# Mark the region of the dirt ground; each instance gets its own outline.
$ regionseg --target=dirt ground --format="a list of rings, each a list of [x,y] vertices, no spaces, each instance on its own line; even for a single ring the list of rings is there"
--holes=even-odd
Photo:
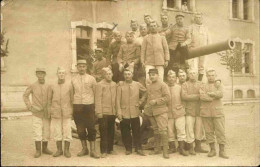
[[[243,105],[239,105],[229,106],[225,106],[226,126],[226,130],[227,144],[226,148],[227,154],[231,157],[228,159],[223,159],[217,156],[209,159],[206,154],[198,154],[194,156],[183,157],[178,153],[170,154],[170,159],[163,159],[161,155],[146,156],[144,157],[139,156],[134,153],[128,156],[124,155],[124,148],[119,146],[115,146],[114,149],[118,154],[109,156],[106,158],[97,160],[93,159],[88,156],[82,157],[77,157],[76,154],[81,150],[80,141],[76,139],[74,139],[71,145],[71,150],[72,158],[65,158],[64,156],[56,158],[46,155],[42,155],[39,159],[32,158],[35,151],[32,137],[31,116],[26,116],[11,120],[1,120],[1,165],[4,166],[61,166],[214,166],[224,166],[228,165],[237,166],[255,166],[260,164],[260,129],[259,104],[247,104]],[[52,151],[56,151],[55,141],[51,141],[49,145]],[[208,149],[207,145],[203,143],[203,147]],[[97,140],[97,145],[99,145],[99,140]],[[144,152],[148,154],[149,150]]]

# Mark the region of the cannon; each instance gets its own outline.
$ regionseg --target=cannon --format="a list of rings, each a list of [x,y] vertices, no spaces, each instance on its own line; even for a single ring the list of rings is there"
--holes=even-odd
[[[202,56],[207,55],[214,53],[215,53],[226,50],[234,49],[235,47],[235,42],[229,39],[229,40],[224,41],[217,43],[212,44],[200,47],[194,48],[192,48],[188,50],[188,54],[187,59],[190,59]]]

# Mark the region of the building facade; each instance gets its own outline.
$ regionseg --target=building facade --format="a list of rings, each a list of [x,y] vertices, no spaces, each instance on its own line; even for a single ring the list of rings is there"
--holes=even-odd
[[[6,0],[1,9],[2,18],[1,16],[2,27],[5,32],[5,38],[9,40],[9,55],[1,60],[1,101],[3,106],[3,110],[22,109],[26,109],[21,96],[28,85],[36,80],[35,71],[35,67],[45,67],[47,71],[46,81],[51,83],[56,81],[56,70],[58,66],[62,66],[67,69],[69,74],[68,79],[76,72],[76,62],[79,56],[85,52],[81,48],[85,45],[94,49],[99,40],[105,39],[105,32],[117,25],[116,29],[123,32],[130,30],[130,21],[133,17],[140,23],[144,23],[143,16],[146,13],[150,14],[160,25],[160,13],[165,10],[168,12],[170,23],[175,24],[175,12],[182,12],[185,16],[185,24],[188,25],[192,24],[193,14],[197,12],[203,13],[205,25],[207,25],[211,35],[212,43],[223,41],[230,38],[235,40],[236,46],[241,48],[241,59],[246,65],[240,70],[235,72],[233,79],[234,83],[234,89],[233,93],[235,100],[244,101],[251,101],[259,98],[259,0],[220,0],[216,1],[202,0],[118,0],[96,1],[72,0],[46,0],[42,1],[28,0],[24,1],[16,0]],[[230,101],[232,96],[231,83],[231,74],[220,62],[220,57],[218,54],[206,55],[206,68],[213,67],[217,70],[218,75],[225,87],[225,93],[224,97],[225,101]],[[185,1],[188,6],[183,6]]]

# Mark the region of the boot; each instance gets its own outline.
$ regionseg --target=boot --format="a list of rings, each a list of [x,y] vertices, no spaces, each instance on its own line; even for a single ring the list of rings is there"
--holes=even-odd
[[[209,144],[210,146],[210,152],[208,153],[208,157],[212,157],[217,155],[216,154],[215,143],[211,143]]]
[[[167,134],[163,134],[161,135],[163,146],[163,156],[165,159],[169,159],[168,148],[168,135]]]
[[[81,140],[82,148],[81,152],[80,152],[76,155],[80,157],[82,156],[90,154],[89,153],[89,151],[87,147],[87,143],[86,140]]]
[[[39,158],[41,155],[41,141],[35,141],[36,153],[34,154],[34,158]]]
[[[221,157],[226,159],[230,158],[226,155],[224,148],[224,144],[219,144],[219,157]]]
[[[43,141],[42,144],[42,153],[50,155],[51,155],[53,154],[54,153],[47,148],[48,144],[48,142],[47,141]]]
[[[142,149],[138,149],[137,152],[137,154],[142,156],[146,156]]]
[[[62,155],[63,155],[62,145],[62,141],[56,141],[57,151],[53,156],[54,157],[58,157]]]
[[[97,159],[101,157],[96,153],[95,148],[95,141],[90,141],[90,156],[96,159]]]
[[[199,140],[195,140],[195,152],[200,153],[208,153],[208,151],[203,149],[202,149],[201,145],[201,141]]]
[[[154,134],[154,150],[149,153],[149,155],[161,154],[160,138],[160,135],[158,134]]]
[[[186,142],[184,142],[184,150],[189,151],[190,148],[190,144]]]
[[[69,150],[70,144],[70,142],[69,141],[65,141],[64,155],[65,157],[70,158],[71,156],[71,154]]]
[[[176,148],[175,143],[176,142],[173,141],[169,142],[169,148],[168,152],[169,154],[174,153],[176,152]]]
[[[184,156],[188,156],[189,155],[187,151],[185,150],[184,149],[184,141],[178,141],[179,145],[179,153]]]
[[[190,145],[189,154],[194,155],[196,155],[195,150],[194,152],[193,142],[188,145]]]

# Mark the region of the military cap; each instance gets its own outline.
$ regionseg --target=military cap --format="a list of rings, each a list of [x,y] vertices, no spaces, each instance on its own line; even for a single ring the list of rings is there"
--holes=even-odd
[[[46,69],[44,68],[36,68],[36,72],[45,72],[46,74]]]
[[[124,34],[127,35],[129,34],[132,35],[135,33],[132,31],[128,31]]]
[[[180,17],[185,17],[184,14],[180,13],[177,13],[175,17],[175,18]]]
[[[216,72],[215,69],[211,68],[208,68],[206,71],[206,73],[211,72]]]
[[[175,75],[176,77],[176,73],[172,70],[169,70],[167,74],[168,76],[171,75]]]
[[[131,19],[130,22],[131,23],[137,22],[137,20],[135,19]]]
[[[98,51],[104,52],[103,51],[103,49],[101,48],[97,48],[96,47],[95,52]]]
[[[123,71],[131,71],[129,72],[133,73],[133,68],[129,67],[131,66],[126,66],[128,67],[125,67]]]
[[[146,27],[147,29],[147,25],[146,24],[142,24],[141,23],[140,28],[143,27],[141,28]]]
[[[144,18],[149,16],[150,18],[151,16],[151,15],[146,13],[145,15],[144,13]]]
[[[79,60],[78,59],[77,64],[87,64],[86,60]]]
[[[57,69],[57,73],[59,71],[66,71],[65,68],[61,67],[58,67]]]
[[[149,70],[148,74],[153,73],[159,74],[158,73],[158,69],[149,69]]]

